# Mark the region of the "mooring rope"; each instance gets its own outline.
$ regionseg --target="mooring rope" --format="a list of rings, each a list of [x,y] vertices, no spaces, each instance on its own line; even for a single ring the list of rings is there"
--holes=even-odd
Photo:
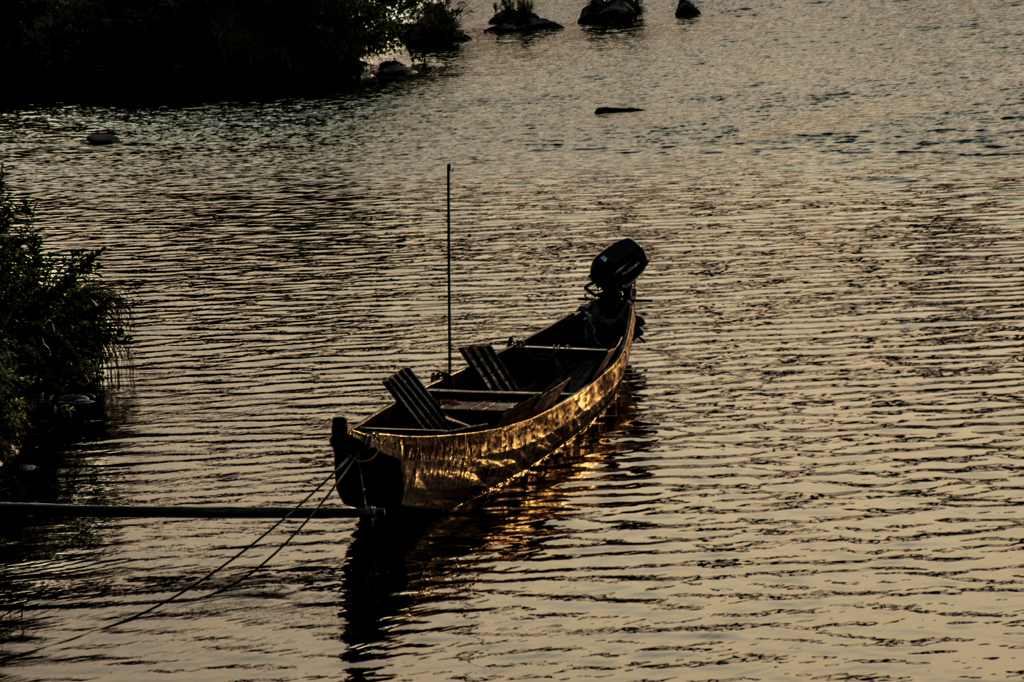
[[[288,519],[322,488],[332,478],[339,480],[346,474],[355,460],[349,458],[339,466],[286,515],[279,520],[255,540],[226,561],[172,596],[137,613],[109,624],[93,628],[76,636],[41,646],[26,652],[16,653],[0,658],[0,663],[5,664],[15,659],[28,657],[46,649],[67,644],[97,632],[111,629],[140,619],[162,607],[172,603],[193,603],[219,595],[233,588],[260,570],[275,556],[291,542],[329,498],[333,488],[320,501],[314,509],[314,513],[307,516],[294,532],[273,552],[255,567],[236,580],[223,587],[201,596],[186,600],[178,600],[181,596],[195,589],[218,573],[255,546]]]

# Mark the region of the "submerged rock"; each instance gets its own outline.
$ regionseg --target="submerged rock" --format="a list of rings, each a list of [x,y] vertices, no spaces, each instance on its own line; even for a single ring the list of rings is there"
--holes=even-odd
[[[518,33],[529,33],[543,31],[564,29],[562,25],[551,20],[539,17],[536,13],[523,13],[507,9],[494,15],[489,23],[494,24],[484,32],[497,34]]]
[[[95,395],[87,394],[63,394],[58,398],[57,403],[63,406],[81,406],[93,404],[95,401]]]
[[[101,405],[97,401],[95,395],[89,394],[63,394],[57,400],[53,408],[54,414],[58,415],[62,414],[66,417],[79,416],[88,419],[97,415],[101,409]]]
[[[676,18],[687,19],[698,17],[701,13],[699,9],[689,0],[679,0],[675,14]]]
[[[106,145],[120,142],[119,138],[115,135],[111,133],[94,133],[87,136],[87,141],[93,145]]]
[[[376,77],[378,81],[387,82],[406,79],[417,75],[416,71],[397,60],[390,60],[381,63],[376,70]]]

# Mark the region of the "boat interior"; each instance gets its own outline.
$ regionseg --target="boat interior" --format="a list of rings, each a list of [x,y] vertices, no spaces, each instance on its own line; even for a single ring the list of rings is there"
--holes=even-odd
[[[511,339],[506,347],[497,352],[491,345],[468,346],[459,349],[468,366],[425,387],[407,367],[385,379],[383,383],[396,401],[357,427],[360,431],[414,435],[437,435],[493,428],[515,423],[544,412],[590,383],[610,365],[623,346],[623,337],[630,332],[631,304],[622,300],[612,316],[601,316],[596,300],[578,311],[519,343]]]
[[[414,435],[435,435],[500,427],[523,421],[544,412],[579,391],[601,375],[641,329],[634,314],[635,282],[648,263],[644,250],[631,239],[622,239],[605,249],[591,264],[587,303],[576,312],[518,343],[512,339],[498,352],[488,345],[466,346],[459,350],[469,366],[453,374],[447,374],[425,387],[410,369],[404,368],[383,381],[395,402],[356,427],[359,431]]]

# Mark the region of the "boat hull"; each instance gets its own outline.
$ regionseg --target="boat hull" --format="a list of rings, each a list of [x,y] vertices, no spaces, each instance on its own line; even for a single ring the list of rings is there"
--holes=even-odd
[[[339,419],[332,440],[337,468],[351,458],[359,464],[338,482],[338,490],[344,503],[358,507],[373,506],[391,509],[398,507],[444,511],[451,510],[516,476],[574,438],[598,417],[612,400],[625,373],[636,328],[635,302],[629,300],[622,324],[620,340],[611,359],[594,379],[552,407],[523,421],[487,429],[427,435],[396,434],[376,431],[365,427],[372,419],[351,429]]]

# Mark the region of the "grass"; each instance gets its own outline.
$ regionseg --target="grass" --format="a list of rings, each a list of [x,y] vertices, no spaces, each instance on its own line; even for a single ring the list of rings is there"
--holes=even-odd
[[[58,400],[62,394],[95,392],[118,375],[118,368],[128,364],[132,322],[130,302],[117,286],[100,278],[102,250],[46,251],[42,235],[35,229],[33,207],[28,201],[16,199],[8,189],[2,167],[0,167],[0,464],[17,453],[24,439],[31,435],[38,416],[65,413],[71,409]]]

